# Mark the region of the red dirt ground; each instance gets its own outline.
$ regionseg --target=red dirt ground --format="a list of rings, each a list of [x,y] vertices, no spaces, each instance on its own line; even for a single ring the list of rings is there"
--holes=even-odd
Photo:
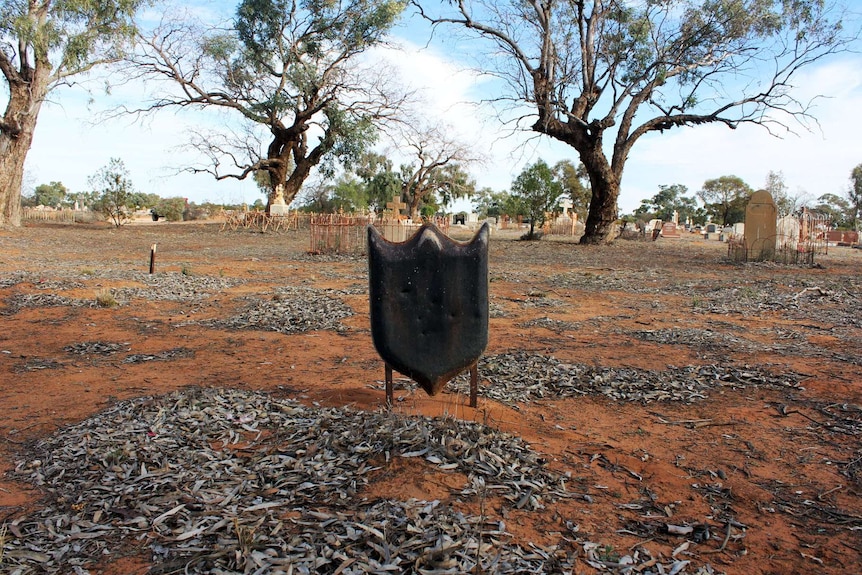
[[[395,410],[409,414],[444,415],[482,422],[521,436],[548,460],[551,469],[572,474],[568,489],[590,497],[563,500],[541,513],[511,510],[495,499],[484,503],[518,540],[555,544],[563,536],[610,546],[621,556],[640,545],[668,558],[687,538],[663,532],[664,525],[709,524],[713,534],[707,542],[692,542],[678,554],[731,574],[862,573],[862,441],[862,328],[858,317],[837,325],[835,318],[859,313],[862,250],[833,248],[812,267],[728,263],[725,245],[694,237],[587,247],[552,241],[527,243],[494,236],[490,254],[492,302],[506,313],[492,317],[487,355],[518,349],[594,366],[663,370],[670,366],[721,364],[803,375],[802,390],[753,385],[742,389],[723,388],[696,402],[622,402],[600,395],[522,403],[515,409],[481,396],[475,410],[461,394],[398,393]],[[383,404],[383,366],[371,343],[366,295],[344,296],[356,314],[345,320],[347,332],[319,331],[288,335],[265,331],[217,329],[189,321],[226,316],[244,296],[290,285],[341,289],[365,283],[362,260],[307,258],[305,231],[270,234],[220,232],[217,224],[161,224],[120,228],[40,225],[0,233],[0,281],[18,272],[31,272],[23,282],[0,285],[0,303],[22,294],[40,294],[51,281],[78,274],[77,285],[48,291],[72,298],[95,300],[97,292],[136,284],[102,271],[146,271],[150,245],[158,244],[157,273],[185,271],[194,275],[235,278],[246,282],[198,303],[136,299],[118,307],[26,307],[0,315],[0,392],[4,415],[0,422],[0,474],[11,470],[30,442],[82,420],[121,399],[161,394],[186,386],[213,386],[263,390],[309,403],[377,410]],[[395,460],[379,474],[366,495],[445,500],[464,477],[430,470],[412,460]],[[133,364],[71,356],[63,347],[92,341],[127,342],[131,353],[155,353],[183,347],[195,353],[169,362]],[[635,331],[682,329],[733,335],[753,344],[712,348],[683,342],[661,343],[631,337]],[[790,296],[813,286],[836,295],[804,320],[770,306],[767,284]],[[40,489],[0,477],[0,525],[40,505]],[[94,569],[94,573],[147,573],[147,553],[129,547]],[[522,324],[545,317],[579,324],[579,329],[558,332]],[[720,307],[712,299],[722,288],[739,291]],[[747,298],[755,302],[745,314],[732,306]],[[574,280],[568,284],[548,280],[561,274]],[[577,573],[595,572],[579,562]],[[531,305],[554,299],[558,306]],[[574,536],[565,526],[578,525]]]

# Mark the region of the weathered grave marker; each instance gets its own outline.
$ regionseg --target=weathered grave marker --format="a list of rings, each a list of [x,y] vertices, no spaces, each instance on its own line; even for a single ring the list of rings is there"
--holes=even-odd
[[[283,188],[283,184],[278,184],[276,188],[275,197],[270,206],[269,212],[270,216],[284,216],[289,215],[289,210],[284,198]]]
[[[405,219],[408,217],[401,214],[401,210],[407,208],[407,204],[401,201],[400,195],[394,195],[392,201],[386,204],[386,208],[392,212],[392,217],[397,220]]]
[[[478,379],[476,364],[487,344],[489,316],[488,281],[488,254],[489,226],[484,224],[470,243],[462,244],[450,239],[432,224],[426,224],[406,242],[396,243],[387,241],[370,225],[368,229],[369,295],[372,338],[376,349],[386,365],[386,396],[388,405],[392,405],[392,369],[414,379],[430,396],[438,393],[449,380],[469,367],[471,374],[470,407],[476,407]]]
[[[680,238],[681,236],[676,223],[672,222],[666,222],[662,224],[661,236],[664,238]]]
[[[800,226],[799,219],[792,215],[787,215],[777,220],[776,225],[776,236],[775,249],[792,252],[797,251],[800,237]]]
[[[761,189],[753,194],[746,208],[744,238],[747,258],[756,260],[769,259],[773,256],[775,249],[777,213],[777,208],[770,193]]]

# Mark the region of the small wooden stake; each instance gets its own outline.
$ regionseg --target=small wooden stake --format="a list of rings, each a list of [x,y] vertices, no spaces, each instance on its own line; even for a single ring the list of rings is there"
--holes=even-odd
[[[151,248],[150,255],[149,272],[150,274],[154,274],[155,264],[155,259],[157,244],[153,244]]]

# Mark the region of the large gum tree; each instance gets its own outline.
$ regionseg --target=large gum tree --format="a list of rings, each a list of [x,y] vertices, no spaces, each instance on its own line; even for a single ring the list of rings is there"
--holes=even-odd
[[[234,119],[225,130],[198,131],[189,141],[206,158],[203,164],[187,168],[191,171],[208,173],[218,179],[243,179],[254,174],[268,186],[267,210],[280,191],[289,204],[315,166],[330,167],[339,160],[347,162],[359,156],[374,139],[376,125],[395,113],[403,98],[386,73],[370,69],[361,55],[383,41],[404,8],[404,2],[389,0],[245,0],[240,3],[229,26],[207,27],[188,21],[166,21],[151,34],[141,35],[141,49],[129,59],[129,78],[161,81],[165,89],[143,107],[123,112],[146,113],[166,108],[201,108],[226,111]]]
[[[75,78],[102,64],[118,61],[124,48],[133,35],[132,18],[143,2],[136,0],[0,0],[0,67],[5,83],[0,90],[0,102],[5,95],[7,102],[0,123],[0,225],[20,225],[21,190],[25,160],[31,146],[40,110],[48,95],[59,87],[73,83]]]
[[[607,243],[613,239],[624,167],[634,144],[643,136],[683,127],[715,123],[734,128],[746,123],[762,125],[775,134],[788,130],[795,121],[809,120],[809,103],[795,98],[792,84],[801,69],[845,48],[858,34],[845,32],[841,25],[842,14],[836,5],[821,0],[486,0],[455,0],[441,4],[413,0],[421,12],[435,25],[453,25],[486,41],[491,48],[481,66],[504,81],[505,91],[494,100],[515,106],[515,116],[523,117],[523,106],[532,111],[530,129],[572,146],[588,173],[592,193],[582,244]]]

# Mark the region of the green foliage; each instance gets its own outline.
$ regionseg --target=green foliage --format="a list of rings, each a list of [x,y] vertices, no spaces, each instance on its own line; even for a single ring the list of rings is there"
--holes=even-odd
[[[157,194],[152,193],[134,192],[129,196],[129,208],[133,207],[136,209],[142,209],[151,208],[157,205],[161,201],[161,197]]]
[[[392,161],[382,154],[371,152],[364,153],[354,167],[354,173],[363,181],[367,204],[380,213],[395,195],[416,206],[421,215],[428,216],[433,215],[442,207],[448,205],[456,199],[471,196],[475,189],[475,183],[462,165],[453,160],[439,159],[438,155],[440,151],[437,146],[445,147],[446,143],[431,141],[427,149],[422,146],[410,146],[418,156],[414,163],[401,165],[398,171],[394,170]]]
[[[72,0],[48,2],[20,2],[12,0],[3,0],[0,4],[0,32],[3,36],[16,38],[19,42],[7,44],[10,49],[25,48],[24,52],[17,54],[19,58],[33,57],[37,61],[54,60],[51,66],[56,74],[73,74],[89,69],[93,63],[117,58],[134,32],[133,17],[136,11],[146,3],[140,0],[116,0],[110,1]]]
[[[227,177],[242,179],[252,176],[270,200],[281,185],[286,202],[291,202],[315,168],[326,179],[334,178],[340,168],[351,169],[377,138],[376,123],[393,112],[400,102],[400,96],[379,71],[367,72],[370,60],[362,57],[363,52],[382,41],[403,10],[407,2],[388,0],[240,0],[231,26],[200,31],[204,26],[189,22],[167,23],[144,41],[141,52],[128,58],[143,76],[169,80],[181,89],[174,91],[167,89],[148,112],[172,106],[214,108],[238,115],[246,124],[242,130],[227,130],[193,143],[212,163],[205,171],[220,179]],[[269,140],[259,144],[257,134],[267,133]]]
[[[22,205],[29,206],[67,207],[69,202],[68,194],[68,190],[61,182],[53,181],[48,184],[41,184],[36,187],[32,196],[22,201]]]
[[[496,192],[488,187],[482,187],[472,198],[474,211],[483,219],[489,217],[500,217],[503,212],[503,208],[508,192]]]
[[[414,201],[421,212],[426,213],[433,210],[432,215],[436,212],[438,207],[447,205],[459,198],[468,197],[474,193],[475,183],[466,171],[460,164],[452,162],[439,165],[427,165],[429,158],[420,158],[418,164],[405,164],[401,166],[400,180],[403,193],[408,204]]]
[[[185,221],[189,221],[206,220],[213,214],[220,212],[222,206],[214,206],[209,203],[199,205],[194,202],[186,202],[185,208],[182,214],[182,219]]]
[[[438,198],[440,205],[447,206],[457,199],[469,197],[475,192],[475,182],[461,164],[455,163],[449,163],[434,172],[432,183],[433,192],[437,195],[433,199],[427,195],[423,198],[426,205],[432,205]]]
[[[535,238],[535,226],[538,221],[539,227],[544,226],[545,214],[553,209],[563,192],[563,185],[555,179],[553,171],[542,159],[534,164],[525,168],[512,183],[512,195],[518,197],[526,214],[530,219],[530,231],[527,238]]]
[[[261,193],[268,194],[272,187],[272,183],[269,171],[262,170],[255,170],[253,174],[253,179]]]
[[[424,200],[420,209],[419,214],[421,218],[426,219],[433,218],[437,213],[441,211],[442,206],[438,204],[435,198],[431,197]]]
[[[847,194],[850,206],[850,225],[855,229],[859,230],[859,223],[862,218],[862,164],[858,164],[851,172],[851,186]]]
[[[707,214],[723,225],[728,225],[745,221],[745,208],[753,192],[750,186],[737,176],[729,175],[714,179],[707,180],[697,195],[704,204]]]
[[[514,218],[521,216],[528,217],[528,211],[522,198],[505,191],[496,192],[487,187],[482,189],[474,196],[473,203],[474,210],[478,213],[480,218],[491,217],[500,217],[505,215]]]
[[[583,164],[579,163],[577,167],[569,160],[561,160],[554,165],[553,170],[555,177],[563,187],[564,193],[573,202],[572,210],[577,214],[580,221],[584,221],[588,213],[591,196],[591,190],[589,184],[589,177]]]
[[[327,108],[325,114],[328,124],[329,136],[334,138],[330,152],[325,155],[319,167],[320,173],[326,177],[333,177],[338,164],[349,170],[359,163],[364,155],[377,140],[377,131],[371,118],[363,115],[357,116],[351,114],[335,105]]]
[[[393,170],[392,162],[384,155],[372,152],[368,152],[361,157],[354,168],[354,172],[365,184],[367,199],[367,205],[380,213],[385,207],[387,202],[390,202],[395,195],[401,196],[401,179],[399,174]]]
[[[828,215],[833,226],[838,229],[842,229],[846,230],[853,229],[853,208],[848,200],[835,194],[824,194],[819,197],[816,204],[812,208],[814,211]]]
[[[182,197],[171,197],[161,199],[155,204],[154,209],[158,215],[172,222],[184,221],[184,212],[186,208],[186,199]]]
[[[322,184],[311,190],[300,209],[315,213],[335,213],[341,211],[348,213],[353,213],[365,210],[368,206],[368,197],[367,188],[364,182],[349,174],[342,174],[336,181]]]
[[[334,210],[342,210],[346,212],[357,212],[367,209],[368,205],[368,195],[364,183],[357,179],[348,175],[342,175],[335,183],[332,187],[332,197]]]
[[[685,195],[688,191],[686,186],[680,184],[660,185],[658,193],[651,198],[642,200],[640,205],[633,214],[644,220],[653,218],[671,222],[675,211],[678,215],[679,222],[684,223],[690,220],[695,224],[702,224],[706,222],[706,211],[698,207],[696,199]]]
[[[235,20],[235,38],[225,37],[222,31],[203,40],[206,53],[217,62],[222,83],[231,88],[229,99],[248,106],[245,115],[257,123],[281,126],[285,116],[322,113],[324,134],[321,142],[326,149],[320,167],[325,176],[333,176],[336,159],[349,166],[374,141],[375,133],[372,114],[357,112],[358,108],[339,98],[345,78],[343,71],[349,59],[381,41],[407,4],[390,0],[350,0],[346,2],[311,0],[244,0],[237,8]],[[307,122],[296,123],[290,118],[289,122],[308,130]]]
[[[505,92],[488,99],[500,103],[501,116],[521,105],[532,108],[531,129],[575,148],[589,173],[592,190],[591,204],[581,243],[605,243],[613,239],[619,193],[627,161],[639,139],[648,134],[712,123],[734,128],[747,123],[769,127],[771,132],[791,132],[791,122],[807,124],[812,110],[809,99],[798,99],[792,89],[800,72],[833,54],[852,49],[859,38],[858,28],[843,30],[847,22],[838,0],[648,0],[634,3],[623,0],[540,2],[473,0],[466,2],[421,3],[427,18],[437,25],[453,25],[487,43],[484,73],[501,78]],[[525,116],[508,114],[519,127]]]
[[[0,89],[0,99],[8,98],[0,125],[0,150],[14,160],[5,165],[0,182],[0,223],[20,224],[16,216],[24,164],[32,138],[20,136],[33,133],[41,106],[56,87],[76,84],[74,76],[89,72],[98,65],[118,61],[135,32],[133,20],[136,11],[144,4],[144,0],[70,0],[40,1],[0,0],[0,67],[5,84]]]
[[[134,189],[127,170],[121,159],[112,157],[106,165],[88,179],[89,184],[98,198],[95,208],[102,213],[118,228],[129,219],[129,207],[134,193]]]

